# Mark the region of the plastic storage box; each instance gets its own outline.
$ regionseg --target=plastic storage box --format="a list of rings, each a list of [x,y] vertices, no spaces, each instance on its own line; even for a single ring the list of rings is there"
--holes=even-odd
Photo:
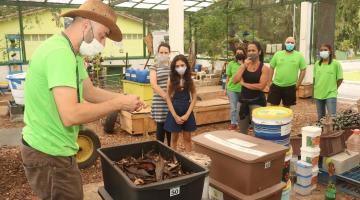
[[[297,162],[296,172],[298,175],[305,176],[311,176],[312,174],[312,164],[310,164],[304,161],[300,160],[298,161]]]
[[[320,148],[313,148],[305,147],[301,147],[301,160],[305,161],[313,165],[313,167],[314,167],[318,166],[320,153]]]
[[[245,195],[251,195],[262,191],[278,184],[281,182],[282,171],[284,164],[285,155],[288,150],[287,147],[273,143],[269,141],[263,140],[250,136],[231,131],[224,130],[205,133],[197,136],[192,139],[194,143],[194,151],[208,155],[212,161],[210,173],[210,178],[220,184],[224,185],[232,190]]]
[[[356,152],[348,151],[347,152],[343,152],[330,157],[324,157],[323,160],[328,160],[329,158],[334,165],[335,169],[335,173],[336,175],[341,174],[359,165],[360,161],[360,154]],[[323,162],[322,168],[328,171],[328,167],[326,164],[326,162]]]
[[[182,199],[201,200],[205,176],[208,174],[209,171],[199,165],[157,141],[150,141],[148,142],[138,143],[102,148],[98,149],[101,158],[101,162],[104,182],[103,198],[108,194],[112,199],[117,200],[178,200]],[[187,175],[159,182],[149,184],[141,186],[136,186],[126,175],[121,169],[114,164],[114,161],[118,161],[125,157],[131,156],[136,157],[140,157],[143,153],[151,150],[155,150],[155,152],[159,152],[162,156],[168,159],[175,157],[181,164],[184,171],[194,172],[191,174]]]
[[[312,185],[307,186],[303,186],[296,184],[294,184],[294,190],[296,193],[301,195],[304,196],[310,195],[312,191]]]
[[[304,186],[308,186],[312,184],[312,175],[308,176],[302,176],[297,174],[296,183],[299,185]]]
[[[209,199],[214,200],[279,200],[282,196],[282,192],[286,184],[284,183],[280,183],[254,194],[250,195],[245,195],[219,182],[214,180],[215,179],[210,179],[209,195]]]

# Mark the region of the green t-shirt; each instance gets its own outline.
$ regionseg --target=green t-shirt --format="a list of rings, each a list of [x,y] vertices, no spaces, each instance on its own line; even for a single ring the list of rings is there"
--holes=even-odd
[[[323,64],[319,65],[319,61],[316,62],[314,68],[314,79],[315,83],[314,88],[314,98],[317,99],[321,99],[336,98],[338,93],[337,82],[338,80],[343,79],[343,71],[341,65],[337,60],[333,59],[331,63],[332,64]]]
[[[228,84],[227,85],[227,89],[228,91],[237,92],[241,92],[241,85],[240,83],[234,84],[233,82],[233,78],[236,74],[238,71],[240,67],[240,64],[238,62],[232,61],[228,64],[228,65],[226,69],[226,73],[229,78]]]
[[[39,46],[34,53],[31,59],[26,76],[25,87],[25,108],[24,118],[25,126],[23,130],[23,138],[30,146],[44,153],[55,156],[71,156],[76,154],[78,150],[77,138],[79,129],[79,126],[75,126],[65,127],[62,122],[58,112],[52,91],[53,87],[68,87],[77,88],[76,79],[76,66],[78,64],[80,84],[80,96],[82,100],[83,88],[83,80],[88,77],[84,64],[83,58],[79,55],[74,55],[69,43],[65,37],[61,35],[54,35]]]
[[[273,82],[276,85],[281,87],[285,87],[295,85],[297,84],[299,70],[303,70],[306,69],[306,65],[305,60],[303,56],[300,52],[296,51],[294,51],[290,54],[286,53],[286,51],[278,51],[273,57],[271,60],[270,64],[271,68],[275,69],[276,70],[275,75]]]

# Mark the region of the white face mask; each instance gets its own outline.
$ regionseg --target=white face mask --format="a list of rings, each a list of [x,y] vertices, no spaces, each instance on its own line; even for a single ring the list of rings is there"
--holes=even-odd
[[[92,41],[89,43],[85,42],[85,40],[83,40],[80,46],[80,47],[79,51],[81,55],[85,56],[89,56],[92,57],[100,53],[104,48],[104,47],[94,36],[94,34],[92,26],[90,24],[93,37]]]
[[[320,51],[320,56],[322,59],[326,59],[329,58],[330,52],[328,51]]]
[[[179,75],[184,75],[186,71],[187,67],[185,66],[183,67],[179,67],[175,68],[175,69]]]
[[[83,40],[80,46],[80,50],[79,50],[81,55],[88,56],[92,57],[100,53],[104,48],[104,47],[98,40],[94,38],[91,43],[87,43],[84,41]]]
[[[158,63],[161,64],[167,64],[169,61],[169,56],[167,55],[158,55],[157,58]]]

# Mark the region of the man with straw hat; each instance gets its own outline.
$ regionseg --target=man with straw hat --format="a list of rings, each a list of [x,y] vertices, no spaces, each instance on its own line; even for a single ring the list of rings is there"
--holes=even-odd
[[[78,152],[77,137],[79,125],[93,121],[119,110],[133,111],[141,109],[143,104],[138,97],[131,95],[124,95],[103,90],[93,86],[86,72],[82,56],[94,56],[103,50],[106,38],[116,41],[122,41],[122,33],[116,24],[117,14],[107,5],[98,0],[88,0],[77,9],[67,12],[61,16],[75,19],[61,34],[55,35],[39,46],[32,56],[27,73],[25,87],[25,107],[23,136],[21,150],[22,158],[26,176],[33,191],[42,199],[62,199],[71,200],[83,199],[82,180],[74,155]]]

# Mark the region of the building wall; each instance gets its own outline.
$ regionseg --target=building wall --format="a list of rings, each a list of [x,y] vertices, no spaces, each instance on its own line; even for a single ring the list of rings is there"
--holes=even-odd
[[[24,26],[25,42],[26,56],[28,60],[31,59],[32,54],[42,41],[54,34],[62,33],[63,28],[63,18],[60,18],[60,23],[62,27],[57,26],[53,16],[50,10],[43,10],[24,17]],[[123,16],[119,16],[117,22],[121,29],[124,35],[124,39],[121,45],[117,44],[110,40],[106,40],[106,46],[102,54],[106,57],[120,57],[125,56],[126,52],[128,52],[129,56],[143,56],[143,40],[142,35],[143,29],[142,22],[127,18]],[[3,53],[6,47],[5,34],[20,34],[18,17],[14,17],[0,22],[0,62],[7,61],[7,56]],[[62,9],[63,12],[70,9]],[[122,46],[121,50],[119,46]]]

